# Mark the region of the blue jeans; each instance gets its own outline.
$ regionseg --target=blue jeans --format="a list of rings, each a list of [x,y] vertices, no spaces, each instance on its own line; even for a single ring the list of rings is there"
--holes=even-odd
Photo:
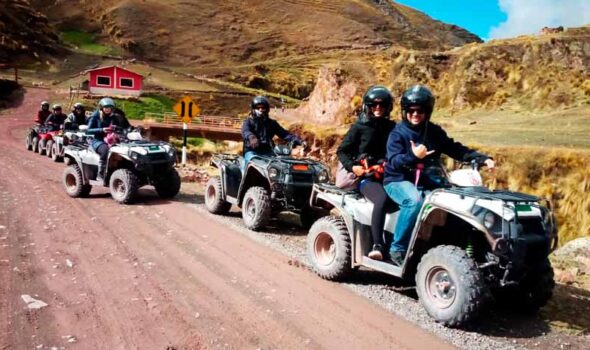
[[[411,182],[406,181],[388,183],[384,187],[385,191],[391,199],[395,201],[400,206],[400,212],[395,227],[392,244],[390,248],[390,252],[406,252],[408,247],[412,232],[418,215],[423,203],[422,194]]]

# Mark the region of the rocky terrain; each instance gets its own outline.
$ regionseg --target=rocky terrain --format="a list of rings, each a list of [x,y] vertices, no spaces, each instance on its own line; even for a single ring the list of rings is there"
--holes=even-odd
[[[8,64],[17,63],[22,64],[26,62],[32,63],[39,62],[55,57],[63,52],[60,45],[58,36],[45,15],[33,9],[28,1],[24,0],[3,0],[0,6],[0,63]]]

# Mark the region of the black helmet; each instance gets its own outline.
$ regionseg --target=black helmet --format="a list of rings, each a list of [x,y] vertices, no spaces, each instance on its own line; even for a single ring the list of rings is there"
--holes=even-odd
[[[50,103],[47,101],[42,101],[41,104],[41,109],[48,110],[50,106]]]
[[[378,86],[373,86],[368,89],[363,98],[363,105],[362,109],[366,116],[372,117],[370,107],[374,105],[376,101],[380,101],[384,103],[385,111],[384,117],[388,119],[393,107],[393,97],[390,91],[385,86]]]
[[[425,110],[426,116],[426,120],[429,120],[432,113],[435,102],[435,98],[431,91],[424,86],[420,85],[414,85],[403,93],[400,103],[401,105],[402,120],[406,120],[406,113],[410,106],[419,106]]]
[[[83,104],[79,102],[78,102],[74,104],[73,107],[74,110],[78,109],[83,110],[84,108]]]
[[[251,104],[251,113],[252,117],[256,118],[261,117],[268,117],[268,114],[270,109],[270,105],[269,101],[266,97],[262,96],[257,96],[252,99]],[[262,112],[256,110],[256,105],[263,105],[266,109],[266,111]]]

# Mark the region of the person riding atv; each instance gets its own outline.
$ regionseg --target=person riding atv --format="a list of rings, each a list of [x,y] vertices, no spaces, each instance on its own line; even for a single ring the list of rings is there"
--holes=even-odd
[[[269,117],[270,104],[268,99],[263,96],[255,96],[250,103],[250,113],[248,117],[242,124],[242,129],[244,160],[244,166],[247,166],[251,158],[257,155],[274,155],[273,149],[274,145],[273,139],[276,135],[288,142],[293,142],[294,145],[302,145],[305,149],[305,144],[300,138],[284,129],[277,121]]]
[[[205,189],[205,204],[209,212],[216,214],[226,214],[234,203],[242,208],[242,215],[245,226],[253,230],[258,230],[264,227],[270,218],[285,210],[299,214],[302,225],[307,228],[319,217],[326,214],[326,211],[312,209],[309,205],[309,198],[313,183],[329,182],[329,168],[320,162],[309,159],[299,159],[292,157],[293,145],[305,143],[296,136],[287,132],[275,121],[267,117],[270,105],[266,97],[258,96],[252,100],[250,117],[244,123],[242,128],[244,143],[244,157],[226,154],[214,155],[211,161],[212,165],[220,170],[219,176],[210,177]],[[290,142],[286,145],[275,145],[272,139],[275,134]]]
[[[104,139],[111,126],[115,126],[124,127],[120,124],[121,116],[114,112],[116,105],[113,99],[109,98],[104,98],[99,101],[99,111],[91,116],[88,122],[88,128],[85,133],[94,136],[91,146],[94,151],[100,155],[98,166],[97,180],[101,180],[104,178],[106,165],[106,161],[109,149],[108,144],[104,142]]]
[[[64,130],[78,130],[79,126],[86,125],[87,120],[84,107],[82,103],[77,102],[74,105],[71,113],[67,117],[64,123]]]
[[[152,185],[160,197],[166,199],[174,197],[179,192],[181,184],[180,176],[174,167],[177,159],[176,149],[168,143],[163,141],[151,142],[143,139],[138,129],[124,129],[117,126],[111,125],[102,129],[104,136],[100,146],[106,148],[106,158],[102,160],[100,155],[82,139],[74,141],[65,148],[64,157],[68,165],[63,175],[63,183],[67,194],[73,197],[86,197],[90,193],[92,186],[102,186],[109,187],[112,197],[118,202],[124,204],[132,203],[137,196],[139,188],[145,185]],[[103,177],[98,176],[99,166],[103,166]],[[80,127],[83,131],[86,126]]]

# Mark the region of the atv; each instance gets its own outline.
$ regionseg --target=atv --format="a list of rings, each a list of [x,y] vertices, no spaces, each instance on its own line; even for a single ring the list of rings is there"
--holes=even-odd
[[[325,183],[329,181],[329,168],[321,162],[307,159],[298,159],[291,156],[293,143],[285,145],[276,145],[273,150],[275,155],[257,155],[248,163],[244,171],[243,157],[229,154],[217,154],[212,157],[211,165],[219,169],[219,176],[211,177],[205,186],[205,206],[209,212],[221,215],[227,214],[233,204],[242,208],[242,215],[245,226],[253,230],[260,230],[266,225],[270,218],[275,216],[282,211],[290,211],[299,214],[302,226],[308,229],[317,218],[328,214],[324,209],[314,209],[309,206],[309,197],[314,183]]]
[[[475,318],[493,296],[502,303],[502,296],[508,296],[507,300],[522,311],[533,312],[544,306],[551,296],[555,284],[553,272],[548,256],[557,246],[557,230],[554,216],[549,202],[530,195],[509,191],[491,190],[483,186],[478,164],[471,168],[455,170],[450,175],[441,167],[441,187],[427,194],[415,225],[405,259],[401,267],[386,261],[371,260],[367,255],[373,247],[370,228],[373,204],[356,191],[344,191],[330,184],[314,184],[310,202],[310,206],[325,209],[337,208],[339,215],[320,218],[310,229],[307,240],[307,253],[314,271],[322,278],[330,280],[343,280],[360,266],[404,279],[414,279],[419,300],[430,316],[448,327],[461,327]],[[398,205],[391,205],[387,213],[384,228],[387,240],[391,241],[399,211]]]
[[[52,142],[47,144],[47,156],[55,162],[60,162],[64,160],[65,147],[72,142],[80,141],[84,142],[87,136],[84,131],[74,130],[65,130],[58,134],[53,136]]]
[[[168,143],[160,141],[152,142],[142,139],[141,134],[137,131],[115,128],[114,132],[120,141],[111,146],[108,153],[105,172],[103,179],[97,178],[98,172],[99,156],[85,140],[80,140],[73,142],[65,147],[64,155],[66,163],[70,164],[63,173],[63,183],[67,194],[73,197],[84,197],[88,196],[93,186],[100,186],[109,187],[112,196],[117,202],[125,204],[132,203],[136,198],[139,188],[145,185],[153,185],[160,198],[172,198],[179,192],[181,184],[180,176],[174,167],[177,159],[177,153],[174,147]],[[81,125],[80,130],[87,129]]]
[[[45,155],[47,148],[47,143],[51,144],[54,135],[58,134],[60,131],[55,129],[49,125],[38,125],[31,128],[28,133],[26,137],[26,149],[42,155]]]

